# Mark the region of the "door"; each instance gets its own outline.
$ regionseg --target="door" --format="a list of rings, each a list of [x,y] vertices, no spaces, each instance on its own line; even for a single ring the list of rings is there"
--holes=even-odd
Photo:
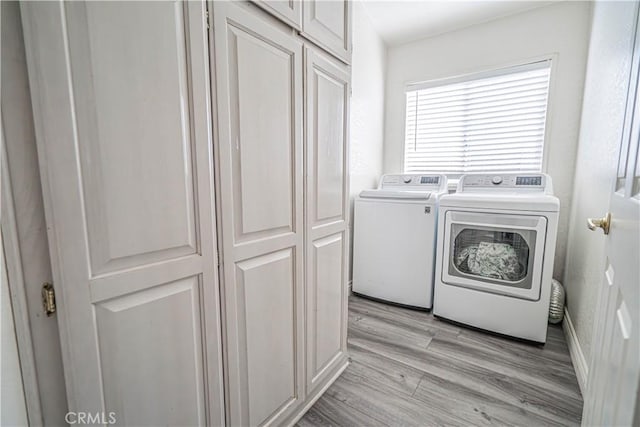
[[[610,196],[609,207],[610,218],[590,219],[587,225],[595,232],[599,226],[606,235],[605,257],[606,261],[603,281],[601,287],[595,326],[592,355],[583,414],[583,425],[637,425],[640,421],[638,398],[640,375],[640,272],[638,266],[640,254],[640,91],[638,86],[640,73],[640,30],[638,24],[638,6],[633,7],[636,18],[634,49],[628,55],[633,59],[625,120],[619,152],[618,170]]]
[[[2,156],[1,201],[2,212],[1,217],[8,274],[15,300],[13,309],[16,321],[16,334],[18,339],[30,426],[62,424],[68,407],[64,379],[58,320],[56,316],[46,317],[43,313],[41,290],[43,283],[53,283],[47,235],[37,151],[20,8],[20,3],[16,1],[1,2],[1,13],[2,69],[0,73],[2,81],[1,109],[2,135],[4,142]]]
[[[305,151],[306,177],[305,189],[306,205],[305,225],[306,237],[306,382],[308,391],[312,391],[333,373],[335,368],[346,356],[347,271],[348,229],[348,123],[350,87],[350,76],[346,66],[308,46],[305,51],[306,147]]]
[[[302,0],[251,0],[256,4],[276,17],[299,31],[302,26]]]
[[[89,413],[94,423],[107,419],[121,425],[218,425],[224,423],[219,312],[211,160],[210,108],[205,4],[201,2],[22,2],[24,30],[50,250],[56,293],[69,411]]]
[[[228,382],[231,425],[254,425],[279,424],[294,410],[303,397],[303,245],[302,44],[297,38],[264,20],[262,12],[231,2],[214,2],[214,30],[217,102],[217,163],[219,178],[219,208],[223,258],[221,266],[225,303]]]
[[[443,245],[442,281],[447,285],[461,286],[487,292],[516,297],[534,301],[539,300],[540,296],[547,226],[547,218],[539,216],[535,216],[488,213],[447,211],[445,218],[445,235]]]
[[[308,0],[303,2],[303,30],[301,34],[306,38],[317,44],[321,47],[327,50],[346,63],[351,63],[352,43],[351,36],[352,32],[351,23],[351,1],[345,0],[330,1],[320,0]]]

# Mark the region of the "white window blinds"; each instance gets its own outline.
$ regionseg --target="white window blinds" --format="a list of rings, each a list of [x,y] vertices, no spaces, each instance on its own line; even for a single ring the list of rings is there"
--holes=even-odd
[[[408,86],[406,93],[406,119],[404,172],[441,172],[453,175],[458,175],[469,172],[492,171],[508,171],[541,172],[551,61],[543,61],[468,77]]]

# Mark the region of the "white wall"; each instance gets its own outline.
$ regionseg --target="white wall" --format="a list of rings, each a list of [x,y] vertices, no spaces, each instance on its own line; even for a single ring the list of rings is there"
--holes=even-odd
[[[384,110],[385,75],[386,59],[386,46],[374,29],[363,5],[359,1],[353,3],[353,46],[352,69],[352,92],[350,118],[350,177],[351,217],[350,224],[353,224],[353,199],[361,190],[375,187],[382,172],[383,158]]]
[[[556,55],[552,74],[546,152],[546,172],[552,176],[556,195],[560,198],[561,208],[554,277],[562,278],[566,249],[566,242],[582,99],[582,95],[590,25],[590,4],[583,2],[564,2],[547,6],[438,36],[390,48],[387,55],[385,142],[384,173],[402,172],[404,128],[404,89],[405,83],[451,77],[523,63],[551,55]]]
[[[635,16],[633,2],[601,2],[594,7],[593,23],[585,87],[584,100],[576,167],[572,208],[570,218],[567,258],[564,281],[568,297],[567,301],[569,314],[575,329],[578,342],[588,365],[591,355],[591,342],[599,290],[605,268],[604,235],[600,230],[590,233],[585,224],[586,218],[603,216],[609,204],[610,193],[616,176],[619,144],[621,140],[625,109],[626,94],[630,72],[630,53],[633,48]]]

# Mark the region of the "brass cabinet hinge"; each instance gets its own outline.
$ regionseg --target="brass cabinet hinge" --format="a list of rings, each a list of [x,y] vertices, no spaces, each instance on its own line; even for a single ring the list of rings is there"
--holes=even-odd
[[[56,311],[55,291],[52,284],[48,283],[44,283],[42,289],[42,298],[43,308],[45,313],[48,317],[53,315]]]

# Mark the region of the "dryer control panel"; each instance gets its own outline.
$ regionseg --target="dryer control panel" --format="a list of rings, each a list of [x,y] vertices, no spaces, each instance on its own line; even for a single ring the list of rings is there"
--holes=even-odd
[[[461,176],[458,186],[457,192],[483,191],[489,191],[494,190],[501,191],[505,190],[512,191],[535,191],[548,193],[552,194],[551,183],[551,179],[548,175],[540,173],[518,174],[509,173],[505,174],[469,174]]]

